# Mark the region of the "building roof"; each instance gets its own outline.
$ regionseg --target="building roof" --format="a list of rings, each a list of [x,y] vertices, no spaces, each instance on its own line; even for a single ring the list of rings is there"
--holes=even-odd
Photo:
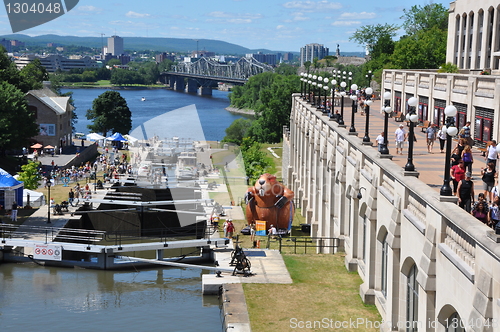
[[[67,107],[70,97],[59,96],[54,92],[45,86],[43,89],[35,90],[31,90],[26,93],[33,96],[50,108],[53,109],[56,114],[61,115],[66,113]],[[72,107],[70,104],[70,110]]]

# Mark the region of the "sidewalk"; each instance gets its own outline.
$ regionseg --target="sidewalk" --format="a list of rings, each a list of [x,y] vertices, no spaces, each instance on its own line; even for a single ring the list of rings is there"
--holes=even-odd
[[[444,181],[445,153],[440,153],[439,140],[435,141],[432,153],[428,153],[425,134],[420,127],[415,127],[414,131],[417,142],[414,143],[413,163],[419,175],[419,179],[439,192]],[[394,133],[401,123],[405,125],[405,132],[409,133],[409,127],[407,127],[405,122],[396,122],[394,118],[388,118],[388,148],[390,153],[393,157],[392,161],[403,168],[407,162],[408,154],[408,145],[406,142],[402,155],[397,155],[395,146]],[[369,134],[370,140],[373,144],[373,149],[377,149],[376,138],[384,129],[384,114],[380,114],[380,101],[376,100],[370,108],[369,125]],[[475,195],[482,191],[482,182],[480,173],[482,168],[486,167],[486,161],[481,152],[473,147],[473,154],[474,162],[472,166],[472,174],[474,183]],[[357,112],[355,115],[355,126],[359,139],[363,139],[365,132],[366,116]],[[345,130],[349,130],[351,123],[351,103],[350,99],[346,98],[344,106],[344,122],[346,126]],[[457,142],[453,140],[452,147],[456,146]],[[336,107],[340,111],[340,107]]]

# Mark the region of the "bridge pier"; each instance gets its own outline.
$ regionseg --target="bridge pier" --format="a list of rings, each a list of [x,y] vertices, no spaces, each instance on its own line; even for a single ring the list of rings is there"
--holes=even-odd
[[[170,88],[176,91],[184,91],[185,87],[184,80],[184,78],[180,76],[171,76],[170,79]]]
[[[186,92],[191,93],[197,93],[199,83],[194,79],[188,79],[186,90]]]
[[[212,88],[210,87],[204,87],[202,86],[198,88],[198,95],[205,96],[211,96],[212,94]]]

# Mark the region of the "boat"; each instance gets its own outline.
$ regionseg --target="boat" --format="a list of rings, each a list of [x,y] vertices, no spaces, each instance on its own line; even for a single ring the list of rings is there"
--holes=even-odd
[[[181,152],[177,159],[176,172],[176,176],[178,180],[192,180],[198,177],[197,161],[196,152],[184,151],[186,152]]]
[[[141,101],[146,101],[146,99],[147,98],[143,97],[142,96]]]

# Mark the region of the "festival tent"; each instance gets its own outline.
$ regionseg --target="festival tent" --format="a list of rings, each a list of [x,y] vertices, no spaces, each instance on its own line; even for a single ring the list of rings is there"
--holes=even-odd
[[[39,149],[43,147],[43,145],[39,143],[37,143],[31,146],[30,147],[30,148],[35,149]]]
[[[91,133],[86,135],[87,140],[92,141],[103,140],[107,138],[99,134],[95,133]]]
[[[0,168],[0,192],[3,192],[3,195],[0,195],[0,205],[4,206],[6,209],[10,209],[13,202],[15,201],[20,206],[22,206],[23,198],[23,189],[24,187],[23,182],[18,181],[14,177],[4,170]]]
[[[129,135],[124,135],[124,136],[127,140],[130,146],[136,146],[136,145],[138,141],[138,139]]]
[[[107,140],[117,142],[126,142],[127,140],[119,133],[115,133],[111,136],[106,138]]]

